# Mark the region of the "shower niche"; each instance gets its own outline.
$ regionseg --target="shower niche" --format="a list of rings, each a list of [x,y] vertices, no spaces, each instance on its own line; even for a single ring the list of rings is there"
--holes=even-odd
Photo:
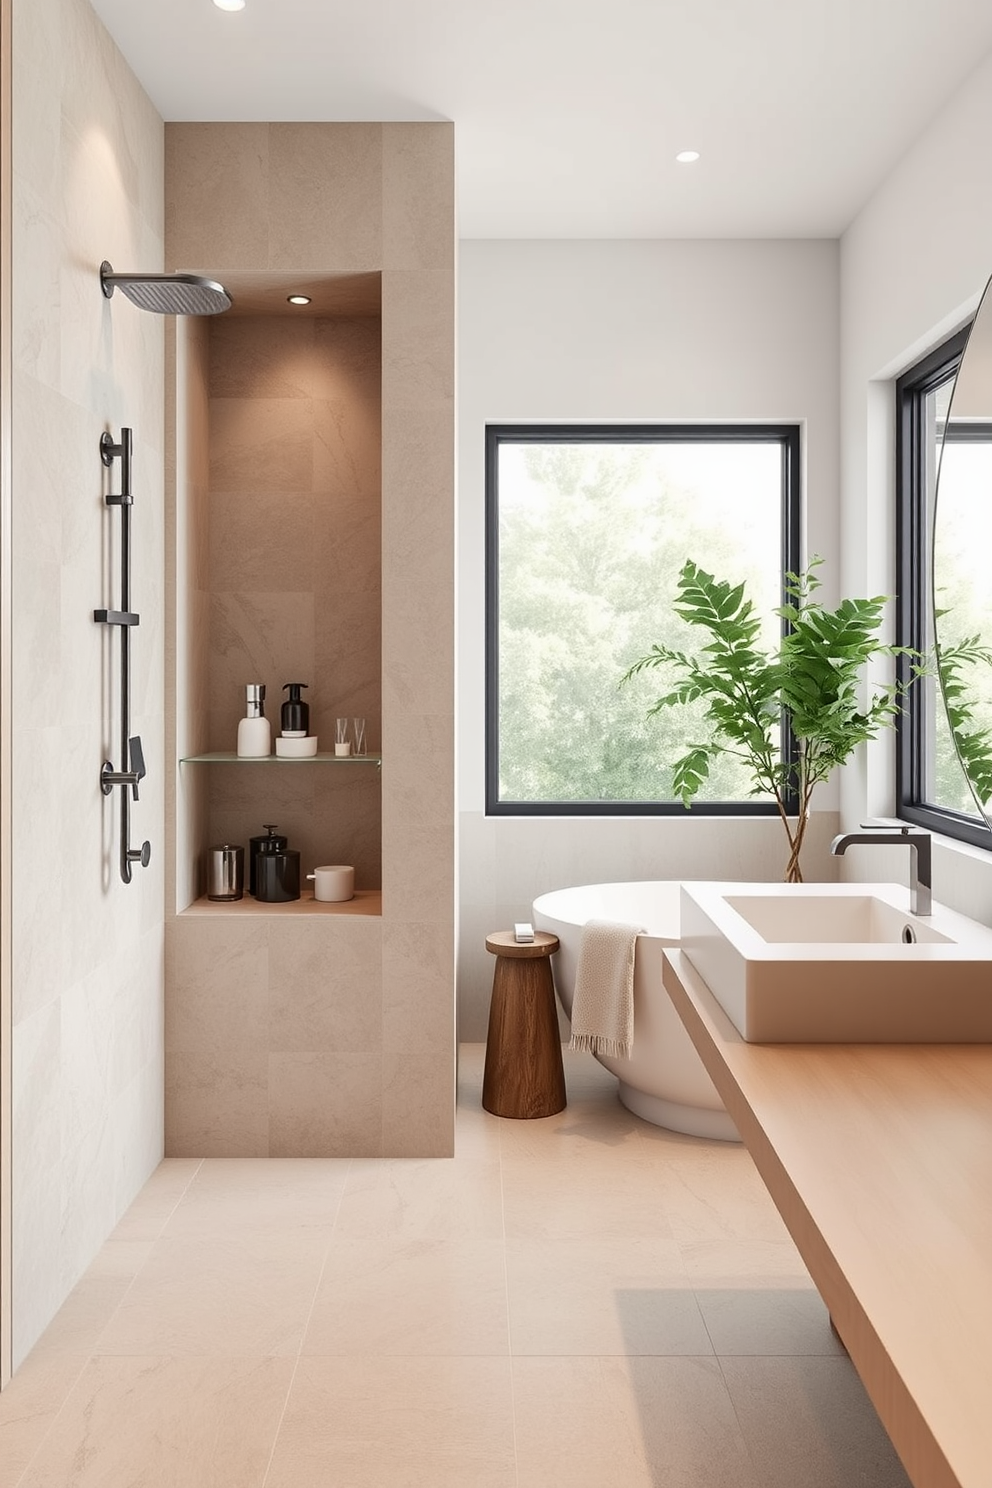
[[[204,872],[208,848],[222,842],[246,844],[271,821],[300,852],[303,875],[324,863],[354,864],[358,894],[348,905],[316,905],[307,885],[298,905],[281,906],[280,913],[376,913],[381,899],[381,275],[341,275],[319,282],[291,276],[261,285],[227,274],[234,305],[226,314],[177,322],[177,387],[183,390],[181,471],[177,470],[177,529],[186,583],[177,637],[184,706],[176,708],[182,827],[177,836],[177,909],[202,913],[254,913],[251,899],[215,906],[205,899]],[[284,683],[304,679],[320,755],[310,760],[239,761],[233,754],[248,682],[266,684],[266,713],[276,740]],[[335,720],[365,718],[368,755],[361,759],[334,758]],[[303,282],[311,303],[300,308],[287,303]]]

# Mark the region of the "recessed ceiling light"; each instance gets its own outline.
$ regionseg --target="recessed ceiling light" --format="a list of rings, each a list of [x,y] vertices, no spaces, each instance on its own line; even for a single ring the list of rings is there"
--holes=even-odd
[[[311,301],[311,297],[301,294],[290,294],[287,298],[288,303],[299,306],[308,305]]]
[[[700,157],[700,152],[693,150],[685,150],[678,152],[675,158],[677,162],[685,164],[697,162]]]
[[[221,10],[233,12],[241,10],[245,8],[245,0],[213,0],[214,5]]]

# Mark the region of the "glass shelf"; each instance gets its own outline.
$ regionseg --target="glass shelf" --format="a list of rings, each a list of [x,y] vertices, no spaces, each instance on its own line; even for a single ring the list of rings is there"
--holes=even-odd
[[[313,764],[317,763],[344,766],[356,766],[372,764],[381,767],[382,754],[372,754],[339,756],[331,752],[319,752],[314,755],[302,757],[285,757],[274,754],[258,757],[243,757],[234,752],[221,751],[180,757],[180,764],[192,763],[252,765],[277,764],[281,766]]]

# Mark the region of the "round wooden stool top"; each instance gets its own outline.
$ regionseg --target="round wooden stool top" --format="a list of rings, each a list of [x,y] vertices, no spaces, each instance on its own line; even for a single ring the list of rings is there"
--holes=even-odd
[[[530,958],[546,956],[555,952],[559,947],[559,937],[546,932],[535,931],[533,942],[517,942],[512,931],[491,932],[486,938],[486,948],[490,953],[500,956]]]

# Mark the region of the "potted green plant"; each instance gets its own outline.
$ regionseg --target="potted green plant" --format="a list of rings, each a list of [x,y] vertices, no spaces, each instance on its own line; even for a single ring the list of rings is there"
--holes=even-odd
[[[747,766],[754,795],[772,795],[789,841],[786,882],[802,882],[800,860],[814,789],[850,758],[857,747],[894,724],[904,687],[897,681],[866,686],[866,668],[874,659],[906,652],[878,639],[887,598],[845,599],[832,611],[813,598],[819,582],[814,572],[820,561],[814,557],[806,571],[786,576],[787,603],[774,612],[787,622],[777,651],[765,651],[760,644],[761,622],[742,584],[722,582],[687,559],[680,572],[674,609],[689,625],[700,628],[708,638],[695,655],[657,644],[626,671],[620,685],[649,668],[665,668],[673,674],[674,686],[654,703],[648,714],[703,699],[710,738],[692,746],[673,766],[673,787],[688,808],[709,774],[711,762],[720,754],[734,755]],[[783,715],[790,721],[795,750],[784,756],[778,743]]]

